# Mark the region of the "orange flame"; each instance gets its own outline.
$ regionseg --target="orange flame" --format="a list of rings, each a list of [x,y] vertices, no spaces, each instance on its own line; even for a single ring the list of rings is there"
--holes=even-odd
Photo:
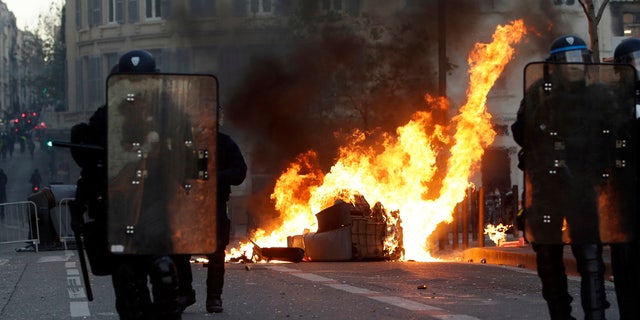
[[[513,45],[519,42],[526,32],[523,21],[517,20],[505,26],[498,26],[490,44],[477,43],[468,58],[470,79],[466,102],[449,124],[454,133],[452,137],[447,135],[448,128],[434,125],[430,113],[423,111],[416,112],[408,123],[396,129],[396,135],[386,134],[375,147],[363,147],[364,133],[357,131],[353,133],[351,143],[341,148],[338,160],[326,175],[317,169],[315,152],[311,151],[299,156],[279,178],[271,197],[284,219],[282,225],[268,234],[265,230],[260,229],[252,236],[260,246],[286,246],[286,238],[318,227],[314,213],[332,205],[338,198],[352,203],[354,195],[361,195],[369,201],[380,202],[389,211],[399,210],[402,223],[405,260],[427,261],[432,260],[426,240],[440,222],[451,223],[454,207],[464,199],[470,178],[477,168],[486,147],[494,141],[495,134],[491,124],[491,117],[486,108],[486,96],[514,53]],[[428,200],[426,196],[435,174],[438,170],[446,170],[437,198]],[[439,108],[448,109],[448,100],[425,95],[426,102]],[[447,168],[437,168],[436,158],[445,150],[449,155]],[[387,241],[386,246],[395,245]]]

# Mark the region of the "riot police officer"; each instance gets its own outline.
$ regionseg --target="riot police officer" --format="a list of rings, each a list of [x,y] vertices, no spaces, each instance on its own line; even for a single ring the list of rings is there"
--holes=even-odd
[[[221,296],[223,291],[225,268],[225,250],[230,241],[230,217],[228,211],[227,202],[229,201],[232,185],[240,185],[246,177],[247,166],[240,149],[236,143],[229,135],[218,132],[216,149],[217,163],[217,207],[215,212],[217,229],[216,236],[217,249],[212,254],[206,255],[209,261],[207,269],[206,290],[206,310],[210,313],[219,313],[223,312],[222,300]],[[195,293],[191,286],[192,279],[191,268],[189,264],[189,256],[183,255],[175,258],[179,273],[181,300],[183,309],[195,303]],[[219,125],[222,125],[222,109],[219,107]]]
[[[583,39],[573,35],[558,37],[552,42],[544,71],[545,83],[541,80],[533,84],[528,88],[519,108],[516,121],[511,128],[516,142],[522,147],[519,167],[525,171],[525,202],[534,201],[525,206],[525,215],[528,237],[536,254],[537,271],[542,283],[542,294],[547,303],[551,319],[574,319],[571,315],[571,296],[568,292],[567,278],[564,264],[563,221],[571,225],[571,246],[581,278],[581,303],[586,319],[604,319],[605,310],[608,306],[604,289],[604,266],[598,232],[598,211],[594,183],[598,179],[592,169],[593,163],[598,163],[594,152],[588,145],[598,145],[599,141],[579,123],[592,120],[581,119],[579,114],[550,108],[549,103],[566,108],[577,108],[587,105],[598,108],[595,104],[584,101],[588,98],[585,88],[585,66],[580,64],[592,62],[591,54]],[[541,163],[554,163],[554,159],[544,158],[546,153],[561,150],[566,157],[556,162],[558,173],[550,175],[546,167],[540,170],[534,165]],[[569,138],[564,141],[551,141],[557,137],[549,130],[559,122],[565,128],[567,136],[577,136],[578,140]],[[587,114],[594,117],[600,116],[596,110]],[[555,94],[549,94],[551,87]],[[564,192],[557,192],[560,187]]]
[[[635,297],[635,291],[640,285],[640,275],[638,275],[640,248],[637,239],[631,243],[611,244],[611,260],[617,299],[619,309],[620,319],[637,319],[640,314],[640,305]],[[629,38],[622,41],[614,50],[614,62],[620,64],[629,64],[634,66],[637,74],[640,74],[640,39],[636,38]],[[640,87],[640,83],[636,81],[636,101],[633,102],[636,106],[636,119],[640,118],[640,97],[637,97]],[[634,231],[637,237],[639,229],[636,221]],[[636,130],[636,137],[640,136]]]
[[[75,202],[76,212],[82,213],[84,208],[88,208],[88,213],[92,221],[83,227],[86,240],[87,252],[93,273],[97,275],[111,275],[116,299],[116,309],[121,319],[181,319],[181,310],[178,304],[178,278],[174,262],[170,256],[164,255],[157,256],[145,255],[115,255],[107,252],[107,215],[104,202],[107,189],[107,177],[106,152],[93,149],[72,149],[72,156],[82,169],[81,176],[78,181]],[[73,127],[71,133],[71,142],[75,143],[97,145],[107,149],[107,112],[105,106],[98,109],[90,119],[88,124],[82,123]],[[157,72],[155,60],[149,52],[142,50],[133,50],[122,55],[117,65],[111,71],[115,73],[148,73]],[[148,278],[152,284],[153,300],[148,289]]]

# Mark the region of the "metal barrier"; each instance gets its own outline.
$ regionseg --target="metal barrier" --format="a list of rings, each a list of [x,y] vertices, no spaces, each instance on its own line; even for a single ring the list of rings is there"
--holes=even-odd
[[[22,201],[18,202],[4,203],[0,204],[0,244],[17,243],[32,243],[37,253],[40,242],[40,232],[38,224],[38,213],[36,205],[33,201]]]
[[[51,217],[58,221],[56,231],[59,236],[60,242],[64,243],[64,248],[67,249],[67,241],[75,241],[74,233],[71,227],[71,216],[70,212],[69,203],[76,198],[63,198],[58,202],[57,207],[56,213],[59,217]]]

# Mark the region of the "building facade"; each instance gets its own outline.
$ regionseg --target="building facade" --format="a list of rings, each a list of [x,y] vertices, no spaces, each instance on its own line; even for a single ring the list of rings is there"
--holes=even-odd
[[[68,0],[66,4],[66,39],[68,74],[68,112],[59,114],[56,122],[62,127],[86,120],[95,109],[105,103],[105,80],[121,54],[132,49],[145,49],[156,57],[158,68],[163,72],[198,73],[213,73],[220,79],[220,103],[225,106],[230,91],[239,83],[256,55],[270,54],[284,56],[292,50],[288,31],[293,0]],[[505,191],[513,185],[522,186],[522,173],[517,167],[518,146],[513,142],[509,127],[514,122],[522,91],[523,67],[530,61],[542,60],[546,55],[550,39],[546,39],[543,46],[531,51],[521,50],[510,64],[488,97],[487,106],[493,116],[494,126],[498,134],[494,143],[487,149],[480,173],[474,179],[473,183]],[[483,0],[473,18],[483,17],[478,24],[485,27],[465,31],[470,35],[466,44],[447,42],[447,58],[452,65],[466,66],[468,50],[459,50],[470,47],[474,41],[486,41],[497,24],[527,14],[528,5],[523,9],[521,2],[505,0]],[[640,35],[640,4],[636,1],[617,1],[611,0],[599,24],[601,57],[608,57],[623,37]],[[321,12],[338,12],[353,16],[365,17],[383,12],[392,19],[395,13],[420,4],[415,1],[380,2],[363,0],[321,0],[305,2]],[[586,18],[578,2],[573,0],[549,0],[548,5],[540,5],[547,12],[556,12],[552,18],[541,12],[529,13],[561,25],[556,32],[563,34],[573,33],[589,40]],[[460,105],[465,96],[467,68],[460,67],[447,73],[447,94],[455,105]],[[252,144],[248,134],[239,138],[241,146]],[[240,194],[249,193],[251,179],[240,188]],[[236,211],[246,211],[238,201]],[[448,8],[454,12],[462,8]]]
[[[18,101],[14,93],[18,85],[15,75],[18,68],[16,57],[17,53],[18,30],[16,26],[16,22],[15,17],[12,12],[8,11],[6,4],[0,2],[0,92],[0,110],[3,114],[2,120],[7,120],[8,114],[12,112]]]

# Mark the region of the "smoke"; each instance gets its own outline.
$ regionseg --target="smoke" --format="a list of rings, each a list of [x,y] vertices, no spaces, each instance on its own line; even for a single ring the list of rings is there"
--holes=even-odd
[[[261,176],[261,183],[253,183],[255,197],[250,202],[250,211],[254,214],[255,224],[260,225],[259,213],[277,217],[269,200],[275,180],[297,155],[310,150],[318,151],[320,165],[326,170],[333,163],[343,136],[354,130],[392,132],[398,126],[404,124],[415,111],[429,109],[423,99],[425,92],[436,96],[439,88],[438,75],[441,66],[446,66],[449,75],[447,87],[452,99],[463,97],[466,87],[466,61],[468,53],[477,41],[486,41],[497,24],[504,24],[522,17],[531,32],[519,49],[522,54],[514,61],[515,68],[522,68],[528,61],[545,59],[551,40],[562,34],[573,33],[559,8],[550,1],[491,1],[445,0],[439,1],[413,1],[404,8],[405,2],[383,2],[379,10],[369,10],[369,15],[360,17],[356,28],[330,28],[311,20],[303,21],[296,26],[316,27],[311,35],[298,36],[306,30],[290,29],[290,42],[286,43],[287,54],[277,54],[254,51],[239,77],[240,81],[228,87],[234,90],[221,93],[229,97],[225,107],[225,128],[232,130],[248,158],[252,174]],[[201,33],[190,21],[186,12],[178,7],[173,10],[175,30],[181,33],[180,41],[194,45]],[[446,4],[446,61],[440,61],[438,54],[439,29],[438,3]],[[434,117],[443,122],[449,121],[446,115]],[[314,16],[301,15],[297,19]]]

